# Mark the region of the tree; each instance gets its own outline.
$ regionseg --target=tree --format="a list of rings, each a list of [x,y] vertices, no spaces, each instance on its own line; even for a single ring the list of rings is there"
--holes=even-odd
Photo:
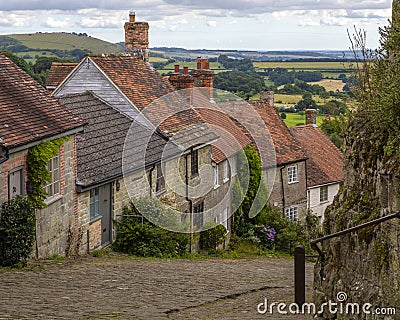
[[[318,106],[316,102],[312,98],[308,98],[304,99],[304,98],[297,103],[296,107],[298,110],[313,109],[318,109]]]

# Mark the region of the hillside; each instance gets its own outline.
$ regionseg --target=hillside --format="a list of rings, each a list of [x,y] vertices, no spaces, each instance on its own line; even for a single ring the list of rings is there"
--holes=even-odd
[[[120,45],[111,43],[82,34],[70,33],[33,33],[29,34],[18,34],[4,35],[0,37],[0,50],[8,50],[29,61],[33,62],[38,58],[42,56],[54,56],[65,59],[78,60],[86,53],[92,53],[96,54],[105,53],[107,54],[120,52],[124,50]]]

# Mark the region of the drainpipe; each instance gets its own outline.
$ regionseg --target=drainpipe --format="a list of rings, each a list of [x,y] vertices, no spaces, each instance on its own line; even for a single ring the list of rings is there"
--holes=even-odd
[[[152,174],[155,168],[155,164],[154,163],[149,171],[149,182],[150,186],[149,193],[150,198],[151,198],[153,194],[152,185]]]
[[[186,190],[185,193],[185,197],[189,204],[190,226],[190,253],[192,253],[193,232],[193,202],[189,197],[189,178],[188,159],[188,154],[186,154],[185,157],[185,181],[186,187],[185,185]],[[190,150],[192,151],[192,147]]]
[[[281,187],[282,189],[282,200],[283,210],[282,208],[283,214],[285,214],[285,205],[286,207],[285,198],[285,191],[283,177],[283,170],[287,167],[285,166],[284,166],[280,168]]]

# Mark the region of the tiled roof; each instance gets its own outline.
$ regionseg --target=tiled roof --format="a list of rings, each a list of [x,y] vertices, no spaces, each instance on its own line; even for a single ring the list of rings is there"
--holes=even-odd
[[[108,56],[104,57],[96,56],[89,57],[127,97],[137,108],[141,111],[160,98],[169,95],[167,100],[162,99],[157,102],[157,109],[154,109],[144,114],[151,122],[159,127],[162,131],[175,132],[186,126],[202,122],[201,118],[193,109],[187,108],[183,110],[181,104],[189,105],[185,99],[175,92],[174,87],[156,71],[151,69],[144,61],[135,56]]]
[[[82,121],[60,105],[56,99],[50,96],[48,92],[43,88],[33,79],[2,54],[0,54],[0,137],[6,147],[14,147],[18,146],[66,132],[84,125]]]
[[[226,104],[230,108],[231,112],[234,116],[234,122],[251,140],[253,145],[259,152],[263,168],[272,167],[305,160],[306,156],[300,146],[294,138],[288,128],[273,107],[262,101],[249,101],[249,103],[243,101]]]
[[[177,147],[170,143],[157,132],[154,133],[146,127],[134,121],[130,118],[119,112],[90,92],[83,92],[85,93],[68,95],[60,97],[59,101],[76,115],[85,120],[89,124],[85,127],[85,131],[77,136],[78,183],[83,186],[88,186],[121,176],[123,167],[122,163],[124,148],[125,146],[125,156],[129,157],[129,167],[124,166],[124,170],[133,170],[144,169],[145,166],[161,160],[161,156],[167,157],[180,153]],[[163,155],[164,147],[167,149]]]
[[[72,71],[78,64],[78,63],[55,62],[54,62],[53,62],[50,69],[47,77],[46,78],[46,82],[45,84],[47,89],[53,89],[57,87]]]
[[[206,108],[199,108],[195,110],[199,112],[202,117],[211,128],[213,130],[217,133],[219,137],[212,147],[212,157],[215,162],[219,163],[241,150],[242,148],[251,143],[251,141],[234,122],[227,114],[214,109]]]
[[[335,182],[342,181],[343,179],[343,155],[339,150],[330,140],[318,127],[311,125],[301,126],[291,127],[291,131],[304,150],[309,159],[307,161],[307,183],[309,187]]]

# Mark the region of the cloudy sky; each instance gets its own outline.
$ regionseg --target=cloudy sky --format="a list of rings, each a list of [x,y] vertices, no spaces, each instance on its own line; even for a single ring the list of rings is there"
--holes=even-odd
[[[367,31],[367,43],[370,48],[376,48],[378,44],[378,28],[386,25],[391,15],[391,0],[385,0],[248,0],[109,0],[0,0],[0,34],[43,32],[85,32],[92,36],[113,42],[124,41],[123,23],[128,19],[129,10],[134,10],[138,20],[150,22],[150,46],[160,46],[192,48],[281,50],[324,49],[348,49],[349,45],[347,30],[354,30],[354,26]]]

